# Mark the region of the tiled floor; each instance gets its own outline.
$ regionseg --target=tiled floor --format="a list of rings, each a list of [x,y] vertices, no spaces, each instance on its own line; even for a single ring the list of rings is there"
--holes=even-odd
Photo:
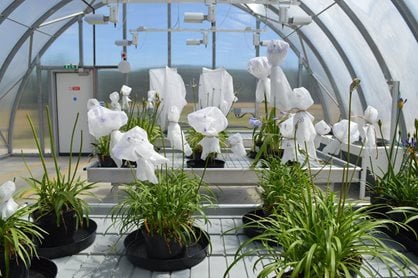
[[[127,278],[131,277],[150,278],[222,278],[227,267],[232,261],[237,248],[246,238],[242,231],[236,229],[241,223],[241,217],[211,217],[206,229],[210,235],[212,247],[212,253],[199,264],[189,269],[172,272],[153,272],[136,267],[131,264],[124,255],[123,238],[119,240],[121,238],[114,227],[106,231],[111,223],[110,220],[99,216],[92,217],[98,225],[97,236],[94,244],[77,255],[53,260],[58,266],[58,277],[110,277]],[[229,278],[255,278],[259,269],[253,270],[253,264],[257,257],[248,257],[233,268],[229,274]],[[369,264],[375,269],[376,273],[373,277],[390,277],[388,270],[376,261],[369,258],[363,262]],[[418,277],[418,270],[408,269],[408,277]],[[409,253],[406,254],[414,261],[418,263],[418,258]],[[399,271],[393,269],[394,273],[394,277],[403,277]]]

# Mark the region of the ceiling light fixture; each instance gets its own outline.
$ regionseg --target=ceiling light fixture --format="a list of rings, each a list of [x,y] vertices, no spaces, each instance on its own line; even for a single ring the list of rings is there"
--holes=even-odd
[[[199,45],[204,44],[206,48],[207,47],[208,41],[208,33],[206,32],[201,33],[203,34],[203,38],[201,39],[187,39],[186,41],[186,45]]]
[[[109,16],[108,16],[101,14],[89,14],[84,17],[84,21],[92,25],[101,24],[106,24],[109,22],[111,22],[115,24],[115,26],[118,21],[118,9],[117,5],[113,6],[109,6]]]

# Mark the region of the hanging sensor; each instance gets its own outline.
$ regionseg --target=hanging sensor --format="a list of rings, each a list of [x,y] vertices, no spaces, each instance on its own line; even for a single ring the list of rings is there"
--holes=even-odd
[[[288,24],[291,25],[307,25],[311,23],[312,21],[312,17],[310,16],[296,16],[288,18]]]
[[[115,6],[111,6],[110,9],[109,18],[108,16],[108,21],[114,23],[115,28],[116,26],[117,21],[118,23],[118,7],[116,4]]]

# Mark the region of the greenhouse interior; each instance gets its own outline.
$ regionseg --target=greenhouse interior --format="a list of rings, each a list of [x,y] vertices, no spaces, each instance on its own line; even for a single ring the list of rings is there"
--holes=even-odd
[[[416,0],[3,0],[0,4],[0,143],[0,277],[163,277],[167,278],[346,277],[418,277],[418,4]]]

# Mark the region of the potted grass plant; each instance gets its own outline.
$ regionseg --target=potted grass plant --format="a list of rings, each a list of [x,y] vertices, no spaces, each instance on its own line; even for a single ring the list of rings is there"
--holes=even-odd
[[[333,192],[323,192],[314,185],[309,185],[303,189],[302,195],[297,198],[291,198],[281,205],[279,213],[275,211],[271,214],[269,222],[260,222],[264,229],[263,233],[244,242],[237,251],[234,262],[230,265],[225,277],[230,269],[240,260],[247,256],[259,256],[253,266],[262,268],[257,277],[270,277],[274,274],[278,277],[352,277],[356,275],[360,277],[373,277],[375,273],[370,265],[362,263],[363,258],[372,257],[388,267],[389,272],[395,265],[405,276],[407,272],[405,265],[412,267],[413,263],[401,253],[389,246],[381,239],[382,230],[392,223],[390,219],[374,219],[370,217],[365,206],[359,209],[348,203],[343,206],[338,204],[339,200]],[[255,241],[261,241],[262,245],[251,249],[250,244]],[[276,245],[280,245],[281,249],[277,249]]]
[[[202,151],[202,146],[198,143],[206,136],[201,133],[197,132],[194,128],[189,128],[186,135],[186,139],[190,146],[193,152],[191,157],[187,162],[188,167],[195,168],[223,168],[225,163],[226,162],[217,158],[217,153],[209,153],[205,160],[201,159]],[[228,134],[224,131],[222,131],[218,134],[219,144],[221,148],[226,148],[228,145]]]
[[[409,229],[397,229],[396,226],[388,230],[389,234],[405,246],[411,251],[418,255],[418,242],[417,238],[418,228],[418,148],[417,144],[418,136],[418,118],[415,121],[415,131],[402,140],[396,140],[396,131],[391,144],[388,148],[385,144],[385,152],[388,165],[385,172],[381,175],[375,173],[373,168],[375,183],[370,186],[372,209],[372,214],[376,217],[387,217],[393,220],[401,222],[407,222]],[[398,112],[396,129],[398,128],[399,118],[400,112],[405,102],[401,99],[398,104]],[[395,167],[399,156],[402,156],[399,168]],[[381,122],[379,122],[379,127],[381,132]],[[400,141],[400,145],[395,143]]]
[[[126,198],[112,209],[112,221],[120,230],[122,234],[130,232],[124,241],[128,258],[134,265],[153,270],[166,271],[176,270],[190,267],[198,263],[206,257],[209,240],[208,234],[195,225],[194,213],[206,223],[207,219],[203,208],[213,203],[213,196],[201,178],[190,176],[182,170],[163,170],[158,172],[158,184],[153,184],[137,180],[125,187]],[[199,189],[204,189],[208,193],[201,193]]]
[[[262,162],[267,166],[261,170],[259,186],[261,190],[260,196],[262,201],[262,207],[246,214],[242,218],[244,225],[244,232],[251,237],[255,236],[263,232],[263,226],[258,224],[259,221],[268,221],[267,217],[271,215],[273,212],[280,213],[282,204],[289,198],[300,195],[303,188],[307,186],[311,181],[307,170],[302,168],[302,165],[298,163],[290,163],[284,164],[279,157],[272,157],[267,161]]]
[[[50,257],[56,257],[76,253],[90,245],[94,241],[96,225],[88,216],[90,207],[83,197],[94,197],[94,195],[90,190],[94,188],[94,183],[88,182],[77,175],[81,157],[82,137],[81,133],[80,146],[75,161],[75,165],[73,165],[73,141],[78,118],[78,114],[75,120],[70,141],[70,153],[68,159],[67,172],[62,171],[57,157],[54,139],[52,129],[52,124],[49,110],[47,106],[46,110],[48,127],[53,165],[53,171],[50,172],[45,156],[41,148],[40,142],[35,128],[31,118],[27,116],[34,138],[43,171],[42,177],[38,178],[34,176],[27,165],[30,176],[26,180],[30,187],[28,195],[35,202],[31,205],[34,209],[32,216],[35,223],[47,232],[40,247],[40,251],[43,256]],[[89,233],[87,237],[77,238],[75,235],[79,229]]]
[[[35,224],[27,219],[28,215],[33,212],[33,208],[28,206],[20,208],[8,217],[0,217],[0,277],[11,278],[29,277],[29,267],[30,269],[32,259],[37,256],[36,242],[43,238],[44,231]]]
[[[327,190],[323,192],[311,182],[307,184],[299,195],[291,195],[280,207],[280,212],[274,211],[270,216],[268,223],[260,222],[265,232],[244,242],[237,250],[234,261],[227,270],[224,277],[226,277],[234,265],[247,256],[259,256],[254,264],[254,270],[261,265],[261,270],[257,277],[269,277],[274,274],[278,277],[351,277],[356,275],[362,277],[375,275],[370,265],[362,263],[363,258],[375,257],[391,271],[394,265],[406,276],[406,267],[413,267],[412,262],[404,255],[395,249],[386,245],[382,238],[382,229],[386,229],[391,225],[395,225],[400,228],[404,228],[403,224],[397,223],[389,219],[377,219],[370,217],[369,208],[365,207],[358,208],[346,200],[351,182],[346,170],[350,160],[350,139],[349,139],[347,164],[344,171],[340,196],[336,198],[334,193]],[[360,81],[356,78],[350,86],[349,103],[349,115],[351,115],[351,105],[352,93],[359,85]],[[261,241],[263,246],[251,248],[250,244],[254,241]],[[350,123],[348,129],[348,139],[350,136]],[[282,246],[279,250],[276,245]],[[309,170],[309,159],[307,160]],[[309,178],[313,179],[311,173]]]
[[[99,138],[96,142],[92,143],[93,148],[94,146],[94,151],[98,158],[100,166],[103,167],[116,167],[116,164],[110,155],[110,135],[106,135],[108,136],[103,136]]]

